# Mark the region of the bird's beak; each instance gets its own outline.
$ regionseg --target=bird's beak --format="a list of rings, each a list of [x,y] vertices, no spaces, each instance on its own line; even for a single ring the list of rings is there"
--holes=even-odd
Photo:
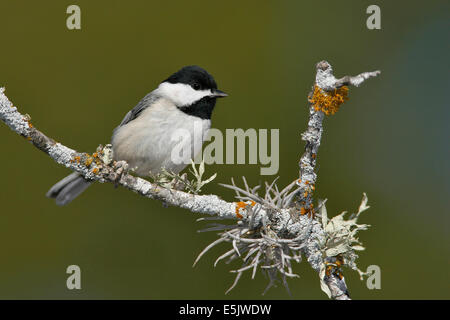
[[[212,96],[216,98],[228,97],[227,96],[229,95],[227,94],[226,93],[222,91],[217,89],[213,89],[212,92]]]

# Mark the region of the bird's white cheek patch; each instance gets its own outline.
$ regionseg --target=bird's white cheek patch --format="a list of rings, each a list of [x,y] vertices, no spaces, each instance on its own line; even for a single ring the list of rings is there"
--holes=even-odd
[[[179,83],[174,84],[166,82],[160,84],[157,90],[158,94],[174,102],[178,106],[185,106],[190,105],[196,102],[204,97],[212,95],[212,93],[209,89],[207,90],[194,90],[190,85]]]

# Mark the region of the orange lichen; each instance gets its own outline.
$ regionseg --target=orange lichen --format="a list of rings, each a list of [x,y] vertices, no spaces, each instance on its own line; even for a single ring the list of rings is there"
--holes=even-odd
[[[95,162],[95,164],[99,166],[101,163],[101,161],[99,157],[99,152],[94,152],[92,155],[93,158]]]
[[[312,155],[313,160],[314,159],[316,158],[316,154],[314,152]]]
[[[339,109],[340,105],[344,103],[348,98],[348,86],[343,86],[340,88],[334,89],[334,91],[329,92],[325,92],[315,84],[313,95],[309,100],[309,101],[313,106],[316,111],[321,111],[328,115],[336,113]]]
[[[344,260],[342,256],[339,255],[333,258],[334,262],[332,261],[325,262],[326,268],[326,275],[329,276],[332,274],[336,275],[337,276],[342,280],[344,277],[342,271],[341,273],[341,268],[344,264]]]
[[[92,157],[88,157],[87,159],[86,157],[85,163],[84,161],[85,166],[89,167],[92,163],[93,162],[93,158]]]
[[[300,209],[300,215],[303,215],[308,214],[309,219],[310,218],[314,218],[313,217],[315,213],[313,207],[313,206],[312,202],[309,206],[309,208],[305,207],[306,203],[303,201],[302,200],[302,205],[303,205]]]
[[[247,205],[246,203],[241,201],[242,202],[237,202],[236,205],[236,214],[237,218],[241,219],[244,217],[239,213],[240,209],[244,209]]]
[[[91,171],[95,174],[98,174],[99,173],[99,169],[97,168],[95,168]]]
[[[305,199],[308,195],[308,193],[306,190],[303,195]]]
[[[31,122],[31,116],[28,114],[26,114],[23,116],[23,120],[27,122],[28,126],[30,129],[34,127],[33,126]]]
[[[236,203],[236,216],[240,219],[244,217],[240,214],[240,210],[242,209],[244,209],[248,206],[252,206],[252,207],[256,205],[256,202],[251,200],[250,199],[250,204],[241,201]]]
[[[326,268],[326,276],[328,276],[328,278],[331,274],[331,272],[333,268],[331,265],[328,265]]]
[[[76,156],[70,161],[73,162],[77,162],[79,164],[81,160],[81,157],[80,156]]]

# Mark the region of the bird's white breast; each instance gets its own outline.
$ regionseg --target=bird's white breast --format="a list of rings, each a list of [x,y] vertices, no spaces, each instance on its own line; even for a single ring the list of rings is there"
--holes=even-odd
[[[117,129],[114,133],[112,140],[114,155],[114,160],[123,160],[127,161],[131,168],[135,168],[136,173],[143,176],[148,175],[150,171],[154,174],[159,173],[162,167],[177,173],[183,169],[195,155],[201,151],[201,147],[211,125],[211,120],[201,119],[197,117],[189,115],[181,111],[168,99],[161,98],[146,109],[135,119]],[[173,154],[174,149],[191,150],[187,153],[183,153],[181,164],[179,156],[174,159]],[[190,136],[180,138],[180,134]]]

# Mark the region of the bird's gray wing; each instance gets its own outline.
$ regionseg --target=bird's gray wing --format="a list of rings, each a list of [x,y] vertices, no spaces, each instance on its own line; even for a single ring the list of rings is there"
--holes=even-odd
[[[150,92],[131,110],[126,114],[122,121],[116,129],[130,122],[138,117],[145,109],[149,107],[160,97],[153,92]]]

